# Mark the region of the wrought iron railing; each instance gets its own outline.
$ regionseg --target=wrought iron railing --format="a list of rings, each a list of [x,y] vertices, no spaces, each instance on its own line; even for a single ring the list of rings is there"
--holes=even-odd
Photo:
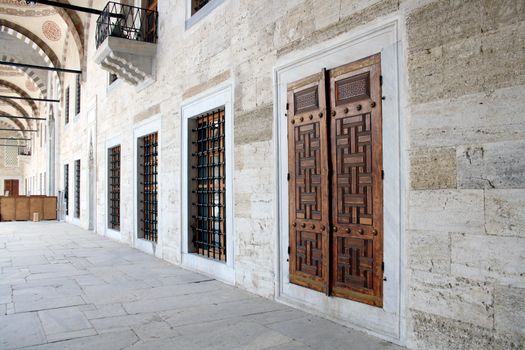
[[[108,2],[97,20],[96,39],[96,43],[97,49],[109,36],[122,38],[130,40],[154,43],[157,43],[157,26],[158,12],[142,8],[112,2]]]

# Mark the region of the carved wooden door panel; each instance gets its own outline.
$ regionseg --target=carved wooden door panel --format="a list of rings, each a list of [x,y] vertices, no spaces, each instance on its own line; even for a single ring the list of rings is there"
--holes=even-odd
[[[291,84],[288,88],[289,205],[290,239],[289,257],[290,282],[335,296],[346,298],[376,306],[382,306],[383,256],[383,199],[382,176],[382,131],[380,54],[372,56],[328,71],[330,84],[326,84],[327,71]]]
[[[380,54],[331,70],[330,75],[331,141],[331,154],[333,167],[332,178],[332,212],[331,281],[332,295],[351,299],[382,307],[383,218],[382,187],[382,138],[380,70]]]
[[[328,141],[326,107],[326,73],[324,70],[319,74],[309,77],[293,84],[288,87],[288,103],[289,183],[289,219],[290,259],[289,264],[290,282],[319,291],[327,293],[329,282],[329,208],[328,185],[329,180],[328,167]]]

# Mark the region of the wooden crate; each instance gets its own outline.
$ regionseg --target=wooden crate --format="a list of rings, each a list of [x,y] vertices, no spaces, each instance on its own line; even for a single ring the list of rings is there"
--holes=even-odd
[[[15,197],[2,197],[0,201],[0,215],[1,221],[12,221],[16,219],[16,214]]]
[[[44,199],[45,196],[31,196],[30,199],[30,220],[34,219],[33,218],[33,215],[35,212],[39,214],[39,218],[42,218],[44,213],[43,209]]]
[[[43,215],[41,219],[44,220],[57,220],[57,197],[46,197],[44,198],[43,207]]]
[[[30,212],[30,197],[25,197],[21,196],[23,197],[15,197],[15,209],[16,207],[15,217],[17,221],[26,221],[30,220],[31,217]]]

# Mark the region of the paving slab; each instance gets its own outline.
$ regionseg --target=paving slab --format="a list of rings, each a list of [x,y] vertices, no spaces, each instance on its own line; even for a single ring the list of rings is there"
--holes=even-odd
[[[13,298],[15,311],[18,313],[26,312],[60,308],[64,307],[82,305],[86,302],[79,296],[59,296],[33,295],[23,295],[21,296],[14,296]]]
[[[0,316],[0,349],[9,350],[33,345],[46,343],[46,339],[39,319],[36,313],[23,313],[19,314],[16,314]]]
[[[90,336],[56,342],[24,348],[30,350],[63,350],[67,349],[76,350],[105,350],[126,349],[140,340],[133,331],[127,330],[123,331],[111,332],[97,335],[95,336]]]
[[[42,323],[44,331],[49,342],[60,340],[75,338],[83,336],[95,335],[96,332],[82,312],[76,307],[66,307],[68,308],[63,308],[41,311],[37,312]]]
[[[109,239],[64,223],[41,222],[37,223],[27,222],[5,223],[0,224],[0,250],[0,349],[29,349],[38,350],[71,349],[107,350],[120,349],[208,349],[285,350],[308,349],[401,349],[396,346],[365,334],[222,283],[201,274],[186,270]]]

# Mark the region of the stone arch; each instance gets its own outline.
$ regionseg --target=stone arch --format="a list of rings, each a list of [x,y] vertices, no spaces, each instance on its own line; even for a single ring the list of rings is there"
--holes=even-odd
[[[87,63],[85,52],[86,49],[85,44],[85,36],[84,25],[79,15],[74,11],[56,7],[55,9],[67,25],[71,32],[74,40],[77,47],[79,57],[79,61],[81,66],[80,68],[83,72],[86,69]],[[65,0],[58,0],[59,3],[69,4],[69,1]]]
[[[61,67],[60,61],[57,56],[51,48],[37,36],[30,31],[25,28],[21,26],[11,22],[4,19],[0,19],[0,30],[16,37],[24,42],[30,42],[33,49],[37,51],[39,55],[43,58],[46,63],[50,63],[54,67]],[[58,78],[58,97],[62,92],[61,88],[63,79],[61,74],[54,72],[54,77]]]
[[[16,37],[24,41],[26,39],[32,42],[32,46],[44,59],[48,64],[49,62],[55,67],[61,67],[61,65],[57,55],[55,53],[45,42],[33,33],[25,28],[17,24],[4,19],[0,19],[0,30]]]
[[[9,89],[18,94],[22,97],[27,98],[31,98],[31,96],[25,91],[16,85],[8,81],[1,79],[0,80],[0,86],[3,86]],[[34,116],[38,116],[38,108],[35,102],[31,100],[27,100],[34,114]]]
[[[26,75],[37,87],[40,91],[40,95],[43,97],[47,97],[47,86],[41,80],[38,76],[33,69],[26,67],[13,67],[15,68],[22,72],[26,74]],[[11,56],[4,55],[0,57],[2,61],[17,63],[21,63],[20,62]]]
[[[8,128],[12,128],[16,127],[19,128],[19,125],[15,123],[14,123],[13,119],[9,118],[5,119],[6,118],[2,118],[0,121],[1,128],[4,126]],[[16,131],[18,132],[16,133],[25,138],[26,136],[24,131]],[[3,116],[7,115],[7,114],[1,111],[0,112],[0,116]]]
[[[3,101],[4,101],[18,111],[21,115],[25,117],[30,117],[29,116],[24,108],[14,101],[10,99],[3,99]],[[8,118],[11,120],[20,128],[25,130],[29,128],[29,123],[30,122],[26,121],[26,125],[23,124],[20,119],[12,118]],[[4,112],[3,115],[7,115]]]
[[[5,80],[0,79],[0,86],[3,86],[23,97],[31,98],[32,97],[23,90],[14,84]],[[38,108],[34,101],[28,100],[27,100],[33,112],[33,116],[37,117],[39,115],[38,111]],[[27,124],[30,128],[31,124],[36,125],[36,120],[35,122],[34,120],[32,124],[28,119]]]

